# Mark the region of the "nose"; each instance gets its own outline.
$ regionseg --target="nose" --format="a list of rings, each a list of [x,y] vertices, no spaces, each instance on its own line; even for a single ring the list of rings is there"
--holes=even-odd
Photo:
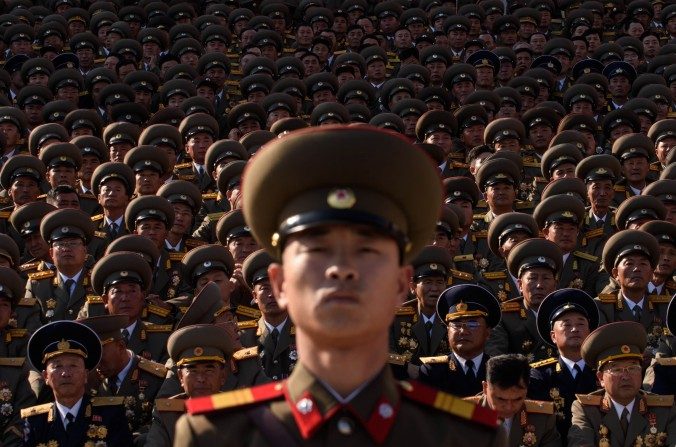
[[[358,278],[358,274],[355,268],[344,253],[341,253],[336,255],[333,261],[326,271],[326,276],[333,280],[344,281],[353,281]]]

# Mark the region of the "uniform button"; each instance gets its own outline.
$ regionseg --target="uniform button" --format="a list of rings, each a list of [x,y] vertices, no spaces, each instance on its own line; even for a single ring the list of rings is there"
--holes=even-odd
[[[349,418],[345,417],[341,417],[337,422],[337,428],[339,432],[343,435],[348,436],[352,434],[353,432],[353,423]]]
[[[279,363],[278,360],[274,360],[273,362],[274,364],[278,364]]]
[[[71,308],[70,310],[69,308],[68,313],[72,315],[73,314],[73,310]]]

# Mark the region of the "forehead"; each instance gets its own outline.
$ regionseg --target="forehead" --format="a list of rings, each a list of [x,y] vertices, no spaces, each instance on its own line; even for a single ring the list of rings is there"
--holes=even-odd
[[[640,364],[638,359],[625,359],[623,360],[616,360],[608,362],[605,366],[605,369],[607,369],[615,367],[624,367],[629,366],[636,365]]]
[[[80,356],[73,354],[62,354],[52,358],[47,362],[46,366],[49,367],[55,365],[66,363],[75,363],[80,364],[84,367],[84,359]]]

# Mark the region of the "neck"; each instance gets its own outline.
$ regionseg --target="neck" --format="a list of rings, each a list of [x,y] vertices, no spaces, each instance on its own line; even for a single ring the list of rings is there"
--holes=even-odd
[[[454,349],[453,351],[457,356],[461,357],[466,360],[469,360],[474,358],[481,354],[483,351],[483,346],[481,346],[481,348],[468,352],[462,351],[464,352],[459,352]],[[477,369],[480,365],[474,365]]]
[[[618,404],[626,407],[628,405],[632,403],[635,399],[636,398],[616,398],[612,396],[610,397]]]
[[[285,313],[280,313],[276,314],[265,314],[264,317],[266,322],[271,325],[276,327],[280,325],[287,318],[287,314]]]
[[[115,373],[112,377],[114,377],[118,375],[125,368],[129,361],[131,357],[130,352],[126,349],[125,348],[124,354],[120,360],[120,362],[117,367]]]
[[[632,187],[636,189],[643,190],[641,189],[645,188],[646,184],[645,180],[644,180],[640,182],[632,182],[628,181],[628,184]]]
[[[496,216],[510,212],[514,211],[513,210],[511,205],[509,206],[505,206],[501,207],[493,205],[492,206],[491,204],[490,209]]]
[[[603,218],[608,213],[609,207],[607,206],[596,206],[592,204],[592,211],[594,215],[600,218]]]
[[[659,286],[666,282],[667,276],[654,273],[651,281],[654,286]]]
[[[564,347],[559,348],[559,352],[560,356],[564,357],[572,361],[577,362],[582,359],[580,349],[580,347],[574,348],[576,347],[568,347],[564,346]]]
[[[109,208],[105,207],[107,208],[103,208],[104,216],[108,218],[109,220],[114,221],[120,218],[124,213],[124,208]]]
[[[58,403],[68,408],[72,408],[83,396],[83,394],[78,395],[80,396],[56,396],[55,399]]]
[[[623,97],[625,96],[621,97],[613,97],[612,99],[615,104],[622,105],[626,103],[627,101],[627,97]]]
[[[72,277],[74,276],[82,270],[83,266],[60,266],[57,264],[55,264],[57,268],[58,271],[62,274],[68,277]]]
[[[622,292],[626,298],[634,302],[635,303],[637,303],[642,300],[645,296],[645,290],[643,289],[624,289],[623,287]]]
[[[423,304],[419,304],[419,311],[424,315],[429,318],[433,315],[435,314],[436,310],[434,307],[424,306]]]
[[[169,243],[173,246],[175,246],[180,242],[183,237],[183,235],[182,234],[178,234],[170,231],[169,233],[168,231],[166,238]]]

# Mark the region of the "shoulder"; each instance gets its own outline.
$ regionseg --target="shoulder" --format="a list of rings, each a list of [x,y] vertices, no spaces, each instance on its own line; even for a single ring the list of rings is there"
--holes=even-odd
[[[420,361],[425,364],[443,364],[447,363],[450,359],[449,360],[449,355],[439,355],[441,356],[425,357],[420,357]]]
[[[149,333],[169,333],[173,330],[173,326],[170,324],[166,324],[164,325],[160,324],[156,324],[145,322],[144,325],[144,329]]]
[[[503,270],[499,270],[501,271],[484,272],[482,275],[483,278],[487,280],[495,280],[506,279],[507,277],[507,273]]]
[[[186,406],[186,400],[181,398],[162,398],[155,400],[155,407],[158,412],[178,412],[182,413],[185,412]]]
[[[522,306],[522,299],[520,298],[513,298],[515,299],[508,300],[500,304],[501,308],[502,313],[518,312],[521,310]]]
[[[555,364],[558,362],[558,358],[554,357],[552,357],[547,359],[532,363],[530,365],[531,368],[538,368]]]
[[[472,281],[474,280],[474,276],[472,274],[465,272],[453,269],[450,269],[451,273],[453,277],[467,281]]]
[[[666,366],[676,366],[676,357],[658,357],[660,358],[655,358],[655,362],[657,365]]]
[[[416,310],[412,307],[406,306],[402,306],[404,307],[397,307],[395,310],[395,315],[398,316],[412,316],[416,314]]]
[[[598,391],[590,394],[577,394],[575,395],[578,402],[584,406],[591,406],[600,407],[603,402],[603,389]]]
[[[608,304],[615,304],[615,303],[617,299],[617,294],[615,293],[600,293],[596,299],[597,303]]]
[[[97,407],[118,406],[123,405],[125,397],[123,396],[108,396],[106,397],[92,397],[90,402],[93,407]]]
[[[671,408],[674,404],[674,395],[661,395],[645,392],[645,398],[646,404],[650,407],[664,407]]]
[[[153,375],[163,379],[166,377],[168,370],[165,366],[159,363],[149,360],[144,359],[140,359],[138,364],[138,368]]]
[[[596,256],[580,251],[574,251],[573,254],[575,257],[589,261],[594,262],[598,262],[600,259]]]
[[[25,357],[3,357],[5,358],[0,358],[0,367],[23,367],[23,366],[25,362]]]
[[[554,406],[553,402],[546,401],[532,400],[525,400],[524,407],[527,413],[543,414],[548,415],[554,415]]]
[[[232,357],[235,361],[239,361],[247,359],[252,358],[258,357],[259,353],[259,349],[258,346],[255,346],[247,348],[241,349],[233,353]]]
[[[49,413],[53,407],[53,403],[48,403],[39,405],[26,408],[21,410],[20,414],[22,418],[27,418],[38,415],[45,414]]]
[[[40,272],[30,273],[28,274],[29,280],[33,280],[35,281],[54,277],[56,273],[52,270],[45,270]]]
[[[214,394],[214,395],[190,399],[185,402],[187,413],[192,415],[199,414],[205,414],[220,410],[225,410],[232,409],[279,399],[283,398],[284,393],[283,389],[284,387],[283,382],[274,382],[268,384],[226,392]]]

